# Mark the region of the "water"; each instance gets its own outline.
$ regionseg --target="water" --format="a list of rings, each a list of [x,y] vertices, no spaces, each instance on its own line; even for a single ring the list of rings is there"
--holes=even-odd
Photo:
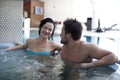
[[[57,72],[58,68],[57,70],[58,65],[60,67],[58,63],[56,63],[57,58],[56,60],[54,57],[47,56],[31,55],[27,54],[26,50],[14,50],[10,51],[0,51],[0,80],[49,80],[47,79],[52,80],[56,80],[55,76],[58,77],[55,75],[59,74]]]
[[[53,57],[49,56],[31,55],[27,54],[26,50],[23,50],[19,49],[21,50],[4,51],[0,51],[0,80],[120,80],[120,71],[119,69],[115,71],[107,66],[93,68],[87,69],[80,69],[79,67],[75,67],[69,64],[64,64],[61,60],[59,56]]]
[[[93,68],[87,69],[80,69],[79,67],[75,67],[69,64],[64,64],[61,60],[59,56],[55,57],[48,56],[32,55],[27,54],[26,50],[18,49],[20,50],[4,51],[0,51],[0,80],[120,80],[120,69],[116,70],[116,71],[107,66]],[[38,33],[38,31],[31,31],[30,37],[33,38],[35,38],[39,36]],[[61,45],[60,42],[60,38],[59,36],[55,36],[54,39],[54,41]],[[11,46],[10,43],[8,47],[8,43],[7,45],[1,45],[0,49],[9,47]]]

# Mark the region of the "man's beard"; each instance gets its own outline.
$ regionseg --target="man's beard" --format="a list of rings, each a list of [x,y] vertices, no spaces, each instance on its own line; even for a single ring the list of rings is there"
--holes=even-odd
[[[65,45],[68,44],[68,41],[65,41],[61,40],[60,42]]]

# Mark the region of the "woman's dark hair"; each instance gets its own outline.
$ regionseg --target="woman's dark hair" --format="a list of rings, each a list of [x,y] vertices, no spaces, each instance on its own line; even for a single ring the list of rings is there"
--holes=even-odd
[[[45,23],[46,24],[48,22],[52,23],[54,25],[52,34],[51,35],[49,38],[50,41],[50,39],[53,40],[53,37],[55,29],[55,22],[50,18],[46,18],[42,20],[41,21],[39,27],[39,34],[40,36],[41,29]]]
[[[79,40],[81,38],[82,30],[83,29],[80,22],[75,19],[66,19],[63,23],[63,24],[65,28],[65,34],[70,33],[74,41],[75,40]]]

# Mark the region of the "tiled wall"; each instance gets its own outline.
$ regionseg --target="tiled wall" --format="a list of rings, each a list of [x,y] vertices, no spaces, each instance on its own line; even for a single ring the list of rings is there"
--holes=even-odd
[[[22,35],[23,21],[23,0],[0,0],[0,42],[20,42],[21,44],[23,36]]]

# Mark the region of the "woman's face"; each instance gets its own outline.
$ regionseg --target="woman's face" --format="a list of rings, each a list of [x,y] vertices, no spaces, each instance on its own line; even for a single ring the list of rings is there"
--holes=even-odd
[[[47,38],[50,37],[53,31],[54,26],[53,23],[47,22],[46,25],[45,23],[41,29],[40,36],[45,37],[43,38]]]

